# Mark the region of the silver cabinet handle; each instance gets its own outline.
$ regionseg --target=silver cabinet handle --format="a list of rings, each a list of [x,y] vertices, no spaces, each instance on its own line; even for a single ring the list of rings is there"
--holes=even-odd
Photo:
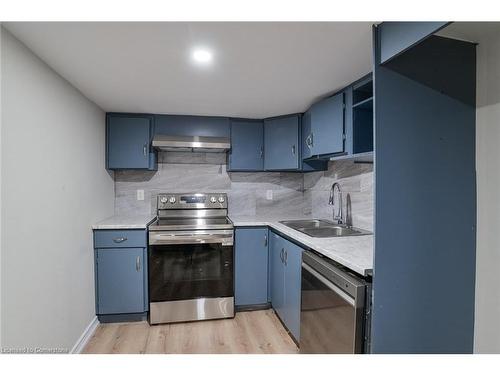
[[[294,145],[293,144],[291,148],[292,150],[292,154],[295,155],[296,151],[296,146]]]
[[[113,238],[113,242],[117,243],[121,243],[127,240],[127,237],[115,237],[117,238]]]
[[[288,254],[287,249],[284,253],[284,263],[286,267],[287,265],[287,252]]]
[[[284,248],[282,248],[280,252],[280,258],[283,264],[284,262]]]
[[[264,237],[264,246],[267,247],[268,245],[268,238],[267,233]]]
[[[312,132],[306,139],[306,144],[309,149],[312,149],[313,144],[312,139]]]
[[[141,268],[141,257],[139,256],[137,256],[136,261],[136,271],[139,272]]]
[[[262,159],[264,156],[264,151],[262,146],[260,149],[260,158]]]
[[[143,155],[146,156],[147,154],[147,144],[144,144],[143,149]]]
[[[310,148],[312,148],[314,144],[313,143],[313,133],[311,133],[310,136]]]

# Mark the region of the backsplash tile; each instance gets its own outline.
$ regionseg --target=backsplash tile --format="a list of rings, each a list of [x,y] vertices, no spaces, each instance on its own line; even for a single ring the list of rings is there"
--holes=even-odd
[[[304,174],[304,197],[305,205],[311,207],[311,216],[317,218],[322,218],[332,220],[333,214],[333,210],[332,206],[328,205],[328,201],[331,187],[333,183],[338,182],[342,190],[343,210],[344,216],[349,215],[352,225],[368,230],[373,231],[373,201],[374,197],[373,192],[373,165],[356,163],[349,160],[342,160],[340,161],[329,162],[329,167],[327,171]],[[350,209],[346,208],[350,202]]]
[[[140,214],[154,213],[156,208],[156,195],[165,192],[224,192],[228,194],[229,206],[229,214],[236,215],[280,216],[284,218],[292,218],[298,216],[309,216],[328,219],[332,219],[332,207],[327,204],[331,185],[335,182],[339,182],[343,192],[344,214],[349,197],[351,210],[352,224],[364,229],[373,230],[373,164],[357,164],[349,160],[330,162],[328,171],[307,173],[275,172],[227,172],[227,168],[225,154],[177,152],[161,152],[159,156],[158,171],[115,171],[115,214],[135,213]],[[136,192],[139,188],[144,190],[145,201],[137,201]],[[273,200],[267,200],[267,190],[272,190]]]
[[[154,213],[156,208],[156,195],[163,192],[224,192],[228,194],[229,206],[229,213],[240,215],[264,215],[277,214],[289,217],[303,215],[304,208],[303,191],[303,176],[299,173],[287,173],[265,172],[252,173],[236,172],[227,172],[225,154],[170,152],[162,152],[159,156],[158,172],[142,171],[115,171],[115,214],[135,213],[144,214]],[[145,201],[137,201],[135,191],[139,189],[144,189]],[[273,200],[266,200],[266,190],[273,190]]]

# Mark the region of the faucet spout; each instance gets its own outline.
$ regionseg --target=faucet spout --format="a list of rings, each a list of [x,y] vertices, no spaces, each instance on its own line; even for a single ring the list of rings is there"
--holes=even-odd
[[[338,224],[343,224],[344,220],[343,221],[342,197],[342,193],[340,185],[337,181],[331,185],[329,200],[328,204],[333,206],[333,218],[334,222],[336,220]],[[337,212],[335,212],[335,195],[336,191],[338,195],[338,205]]]

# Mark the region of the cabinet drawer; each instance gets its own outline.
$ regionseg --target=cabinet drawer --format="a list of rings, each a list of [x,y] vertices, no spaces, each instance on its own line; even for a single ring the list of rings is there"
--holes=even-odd
[[[106,248],[129,247],[140,247],[142,248],[147,247],[147,238],[146,231],[142,229],[137,230],[94,230],[94,248]]]

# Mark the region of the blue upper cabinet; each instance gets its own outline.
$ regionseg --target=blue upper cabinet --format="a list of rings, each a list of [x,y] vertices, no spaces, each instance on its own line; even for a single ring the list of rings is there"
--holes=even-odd
[[[388,61],[442,28],[446,26],[450,22],[384,22],[378,26],[380,31],[378,35],[379,39],[380,53],[379,52],[380,63],[384,63]]]
[[[311,114],[310,109],[303,114],[301,126],[302,127],[301,136],[302,140],[301,144],[302,150],[302,159],[309,159],[312,155],[312,143],[311,120]]]
[[[143,115],[117,114],[107,114],[106,129],[106,143],[107,169],[115,170],[126,169],[155,169],[155,155],[150,148],[153,129],[153,116]]]
[[[231,150],[229,156],[229,171],[262,171],[264,167],[264,137],[263,122],[260,120],[231,120]]]
[[[299,139],[300,116],[297,114],[267,119],[264,120],[264,170],[299,170],[299,165],[300,144]]]
[[[373,124],[373,80],[371,74],[352,85],[349,92],[347,108],[351,110],[346,111],[346,131],[347,137],[346,141],[349,154],[360,154],[373,151],[373,135],[374,131]]]
[[[311,123],[311,129],[310,134],[304,135],[307,148],[309,149],[310,156],[326,155],[344,153],[344,91],[333,96],[324,99],[314,104],[310,109]]]
[[[235,305],[239,306],[258,305],[267,304],[268,300],[268,230],[266,226],[262,228],[236,228],[235,234]]]

